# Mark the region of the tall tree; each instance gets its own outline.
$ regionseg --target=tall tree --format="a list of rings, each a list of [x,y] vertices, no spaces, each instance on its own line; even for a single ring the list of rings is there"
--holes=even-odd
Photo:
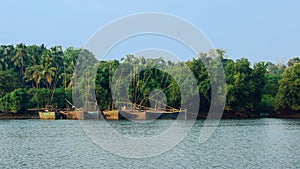
[[[298,57],[297,57],[290,59],[288,62],[288,66],[291,67],[295,65],[295,64],[300,62],[300,58]]]
[[[283,75],[282,79],[279,82],[279,90],[276,97],[275,103],[276,109],[281,110],[287,110],[295,111],[299,112],[300,110],[300,63],[296,63],[291,67],[287,68]]]
[[[42,77],[45,78],[45,81],[44,81],[48,89],[54,88],[53,87],[53,83],[52,83],[55,77],[57,72],[57,68],[55,64],[55,61],[52,56],[51,52],[47,50],[48,51],[44,51],[41,57],[42,59],[41,63]]]
[[[9,69],[11,70],[0,71],[0,98],[18,88],[21,87],[21,84],[19,80],[19,76],[17,72],[16,73],[13,69]]]
[[[12,56],[12,60],[14,64],[18,70],[20,74],[21,77],[24,77],[25,68],[25,64],[26,64],[28,58],[27,57],[26,45],[21,43],[16,46],[16,54],[13,58]]]

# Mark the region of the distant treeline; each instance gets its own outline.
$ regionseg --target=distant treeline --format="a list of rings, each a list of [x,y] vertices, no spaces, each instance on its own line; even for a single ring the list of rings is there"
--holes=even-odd
[[[165,96],[165,102],[167,106],[179,108],[181,105],[180,89],[174,78],[167,72],[171,72],[181,78],[181,84],[189,83],[188,79],[182,71],[182,66],[186,65],[192,72],[197,82],[199,91],[185,90],[192,100],[196,96],[200,95],[200,102],[199,113],[204,114],[208,112],[211,101],[211,84],[210,77],[203,62],[209,63],[213,63],[213,55],[220,59],[223,67],[226,78],[226,100],[225,113],[233,113],[243,117],[255,116],[263,110],[274,111],[278,113],[300,113],[300,58],[291,58],[287,64],[276,64],[269,62],[260,62],[252,64],[245,57],[234,61],[228,57],[225,51],[221,49],[213,50],[208,53],[201,53],[198,57],[186,62],[176,62],[166,61],[161,58],[152,58],[136,57],[132,55],[128,55],[121,60],[97,61],[92,53],[84,49],[76,49],[71,47],[64,50],[59,46],[48,48],[45,46],[19,44],[15,45],[0,45],[0,112],[26,113],[29,108],[42,108],[50,105],[59,109],[65,108],[69,105],[65,102],[65,98],[72,101],[72,78],[81,72],[74,72],[74,68],[80,64],[78,58],[80,54],[94,62],[94,66],[97,70],[97,74],[95,79],[91,81],[95,86],[97,102],[100,110],[111,109],[114,105],[111,97],[118,97],[119,92],[111,93],[111,87],[112,79],[119,65],[133,64],[137,65],[137,70],[143,70],[130,77],[130,85],[128,90],[130,102],[146,107],[151,107],[151,101],[150,96],[153,90],[162,90]],[[88,97],[89,91],[85,88],[80,90],[80,86],[84,86],[87,82],[82,80],[78,82],[75,89],[83,93],[81,97]],[[122,86],[124,79],[114,81],[115,87]],[[168,71],[163,71],[152,66],[155,65],[161,67]]]

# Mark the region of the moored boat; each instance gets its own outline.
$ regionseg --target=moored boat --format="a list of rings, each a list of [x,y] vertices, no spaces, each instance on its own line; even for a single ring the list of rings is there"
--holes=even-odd
[[[100,113],[102,112],[96,111],[87,111],[89,112],[84,112],[84,114],[83,115],[85,120],[90,119],[96,119],[94,120],[99,119],[103,118],[102,114]]]
[[[75,110],[73,111],[60,111],[61,114],[63,119],[78,120],[83,120],[84,118],[84,111],[79,110]]]
[[[103,110],[103,115],[104,119],[109,120],[119,120],[119,110],[105,110],[104,112]]]
[[[44,111],[46,112],[39,112],[39,118],[43,120],[55,120],[56,118],[56,113],[53,111],[47,112],[49,111]]]

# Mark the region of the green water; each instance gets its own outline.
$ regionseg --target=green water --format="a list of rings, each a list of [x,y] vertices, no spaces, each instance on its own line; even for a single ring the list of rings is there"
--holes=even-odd
[[[122,157],[115,155],[103,150],[89,139],[81,127],[79,121],[63,120],[48,121],[36,120],[0,120],[0,168],[111,168],[300,168],[300,120],[286,119],[255,119],[253,120],[222,120],[217,129],[207,142],[202,144],[198,143],[198,139],[200,131],[203,126],[203,121],[199,120],[182,142],[169,151],[159,155],[147,158],[135,159]],[[122,134],[141,137],[155,135],[166,129],[167,127],[175,121],[169,120],[160,120],[150,123],[135,123],[128,121],[113,121],[109,123]],[[185,123],[184,120],[179,123]]]

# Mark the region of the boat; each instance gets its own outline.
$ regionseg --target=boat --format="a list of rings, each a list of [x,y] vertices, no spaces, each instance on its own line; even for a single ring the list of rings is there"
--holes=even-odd
[[[39,115],[39,118],[43,120],[52,120],[59,119],[61,115],[61,114],[56,111],[56,109],[52,108],[54,107],[50,105],[46,105],[46,107],[42,109],[40,109],[39,113],[38,111]]]
[[[187,109],[182,108],[182,109],[171,108],[165,109],[155,109],[147,107],[143,107],[135,104],[130,103],[133,105],[129,107],[131,108],[126,108],[126,106],[123,106],[120,111],[115,109],[111,110],[107,110],[103,111],[103,115],[104,119],[109,120],[117,120],[121,119],[136,120],[144,120],[165,119],[187,119]]]
[[[85,117],[82,117],[86,120],[91,119],[101,119],[103,117],[101,113],[102,112],[96,111],[86,111],[88,112],[84,112],[83,115]]]
[[[107,120],[119,120],[120,119],[119,114],[120,116],[119,110],[106,110],[102,112],[103,114],[104,119]]]
[[[53,111],[47,111],[43,112],[39,112],[39,118],[43,120],[55,120],[56,118],[56,113]]]
[[[96,105],[93,101],[94,106],[93,107],[95,108],[88,110],[89,109],[79,108],[75,107],[70,101],[65,98],[66,102],[72,106],[72,109],[67,111],[60,111],[61,114],[63,119],[79,120],[94,119],[99,119],[103,118],[103,117],[100,111],[97,110],[97,103]]]
[[[72,111],[60,111],[61,115],[62,115],[62,119],[78,120],[83,120],[84,118],[84,111],[80,110],[76,110]]]
[[[147,111],[146,114],[146,118],[147,120],[160,119],[187,119],[187,114],[186,110],[182,110],[166,111],[161,111],[157,110],[159,111]]]
[[[134,110],[123,110],[119,111],[120,116],[119,114],[120,119],[136,120],[146,120],[146,111]]]

